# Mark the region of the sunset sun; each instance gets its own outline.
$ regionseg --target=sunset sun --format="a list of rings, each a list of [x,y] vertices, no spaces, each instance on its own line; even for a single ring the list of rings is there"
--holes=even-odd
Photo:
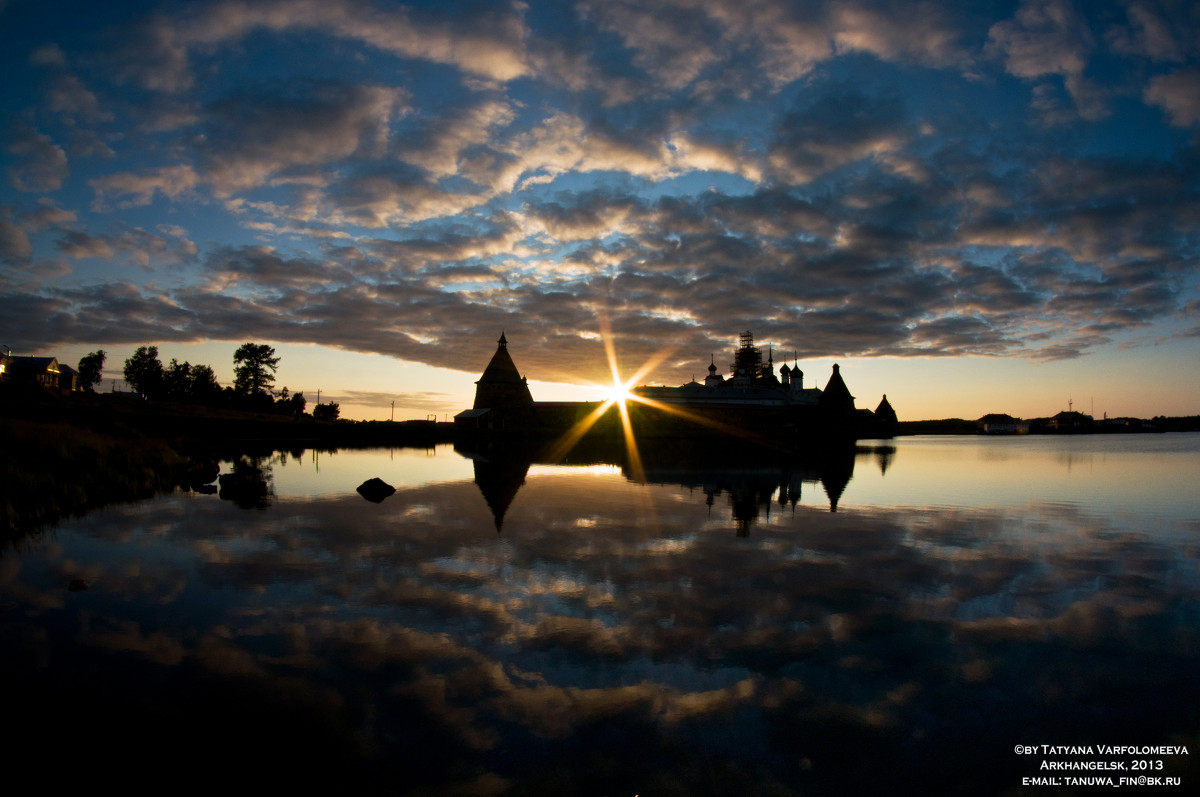
[[[633,386],[632,382],[623,382],[615,377],[613,383],[607,392],[605,399],[606,403],[622,406],[635,399],[635,397],[631,390]]]

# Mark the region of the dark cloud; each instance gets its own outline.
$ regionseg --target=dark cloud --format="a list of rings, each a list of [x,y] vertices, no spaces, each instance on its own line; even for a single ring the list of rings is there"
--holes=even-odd
[[[1147,85],[1144,96],[1148,103],[1162,107],[1170,117],[1172,124],[1181,127],[1195,127],[1200,124],[1200,100],[1196,100],[1200,92],[1200,69],[1177,70],[1169,74],[1157,76]]]
[[[11,208],[7,207],[0,208],[0,261],[7,262],[19,262],[28,260],[32,253],[32,248],[28,237],[24,230],[12,220]]]
[[[197,252],[196,246],[177,232],[168,229],[162,234],[155,234],[139,228],[132,228],[113,233],[94,235],[77,230],[65,229],[57,241],[58,250],[75,259],[94,258],[115,262],[122,261],[133,263],[147,269],[153,266],[176,265],[191,261]]]
[[[345,282],[352,279],[352,273],[341,268],[335,263],[326,263],[303,257],[287,257],[271,247],[257,246],[238,249],[228,248],[212,252],[208,258],[208,267],[212,275],[213,288],[223,291],[232,290],[241,280],[271,289],[283,289],[303,287],[319,290],[324,284]]]
[[[806,183],[834,168],[868,158],[884,156],[902,147],[911,135],[905,108],[897,97],[882,92],[874,97],[855,86],[833,86],[812,98],[806,98],[779,120],[771,150],[771,162],[783,179],[791,183]]]
[[[406,91],[386,86],[324,84],[300,85],[263,93],[244,93],[222,99],[208,110],[205,143],[199,148],[214,190],[219,197],[257,187],[273,177],[293,177],[305,175],[310,167],[325,167],[353,156],[378,158],[387,152],[389,124],[404,109]]]

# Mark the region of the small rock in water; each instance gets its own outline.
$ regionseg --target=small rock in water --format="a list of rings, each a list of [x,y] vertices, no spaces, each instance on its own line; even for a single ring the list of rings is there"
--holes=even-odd
[[[395,488],[391,486],[377,477],[373,477],[362,484],[357,488],[357,492],[366,499],[375,503],[380,503],[395,492]]]

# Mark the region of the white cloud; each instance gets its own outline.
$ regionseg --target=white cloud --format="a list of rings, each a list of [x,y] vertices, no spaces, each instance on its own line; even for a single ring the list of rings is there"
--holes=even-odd
[[[11,137],[6,149],[15,162],[7,168],[9,185],[21,192],[48,192],[58,190],[69,174],[68,160],[65,151],[53,142],[51,138],[24,124],[16,123],[10,130]]]
[[[1185,60],[1188,47],[1176,36],[1177,31],[1187,30],[1186,19],[1181,19],[1168,8],[1139,0],[1134,0],[1125,6],[1129,25],[1112,27],[1106,37],[1113,50],[1122,54],[1149,58],[1156,61],[1177,62]]]
[[[833,37],[839,52],[859,51],[872,53],[884,60],[892,62],[907,60],[939,67],[950,66],[964,66],[971,60],[959,42],[959,31],[946,21],[943,8],[931,2],[901,2],[879,9],[864,6],[844,5],[836,7]]]
[[[262,2],[227,1],[196,6],[177,16],[157,15],[140,22],[115,57],[120,75],[140,82],[145,88],[172,93],[191,88],[195,80],[189,61],[194,53],[236,42],[258,29],[275,32],[314,31],[363,43],[397,56],[456,66],[469,75],[503,83],[529,73],[524,42],[528,32],[518,9],[483,12],[465,18],[436,14],[417,14],[401,7],[386,9],[359,0],[277,0]]]
[[[670,90],[681,88],[694,82],[704,70],[718,61],[722,56],[714,47],[715,36],[707,29],[708,17],[697,4],[685,1],[656,3],[636,2],[607,2],[580,3],[580,12],[598,23],[602,29],[616,33],[633,52],[633,63],[654,77],[659,85]]]
[[[1003,59],[1008,73],[1030,80],[1052,75],[1060,76],[1074,101],[1078,112],[1083,118],[1093,120],[1104,117],[1107,112],[1105,91],[1085,77],[1085,71],[1095,47],[1095,41],[1086,19],[1078,13],[1071,0],[1023,0],[1014,19],[993,24],[989,33],[989,50]]]
[[[510,103],[492,100],[472,105],[455,111],[449,115],[431,121],[421,143],[413,146],[399,145],[397,154],[403,160],[419,167],[435,177],[446,177],[459,175],[465,153],[470,147],[486,145],[495,140],[499,131],[515,119],[515,111]]]
[[[1200,70],[1190,69],[1159,76],[1151,80],[1144,91],[1144,99],[1149,104],[1160,106],[1168,113],[1174,126],[1183,127],[1200,125]]]
[[[118,198],[117,207],[124,208],[149,205],[157,194],[173,200],[193,191],[199,183],[199,179],[193,168],[187,165],[177,165],[144,171],[139,173],[127,172],[111,174],[88,181],[95,194],[94,209],[104,210],[108,199]]]

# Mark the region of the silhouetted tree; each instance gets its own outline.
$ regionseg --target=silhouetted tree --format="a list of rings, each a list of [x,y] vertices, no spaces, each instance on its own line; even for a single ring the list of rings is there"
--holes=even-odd
[[[218,403],[222,392],[213,370],[209,365],[199,365],[193,366],[188,362],[179,363],[176,359],[172,359],[169,365],[164,369],[162,381],[162,397],[175,401],[210,405]]]
[[[94,393],[94,386],[101,381],[103,368],[106,358],[106,353],[103,349],[82,356],[77,368],[79,389]]]
[[[281,392],[276,404],[276,409],[282,413],[298,417],[302,416],[306,407],[306,400],[302,392],[294,394],[290,394],[286,385]]]
[[[174,357],[165,369],[163,377],[164,396],[174,401],[186,401],[190,399],[192,379],[190,363],[186,362],[180,364]]]
[[[314,419],[332,421],[338,419],[340,412],[340,408],[336,401],[324,404],[319,404],[315,405],[312,413]]]
[[[223,390],[216,378],[213,368],[207,365],[198,365],[191,368],[191,375],[190,394],[192,399],[203,404],[215,404],[220,398]]]
[[[234,388],[237,393],[247,396],[261,394],[270,395],[275,379],[274,373],[281,358],[275,356],[275,350],[271,346],[264,344],[245,343],[234,352],[235,373]]]
[[[158,357],[158,350],[156,346],[142,346],[137,349],[132,356],[125,361],[123,372],[125,380],[130,387],[144,398],[155,399],[161,396],[163,387],[164,371],[162,364]]]

